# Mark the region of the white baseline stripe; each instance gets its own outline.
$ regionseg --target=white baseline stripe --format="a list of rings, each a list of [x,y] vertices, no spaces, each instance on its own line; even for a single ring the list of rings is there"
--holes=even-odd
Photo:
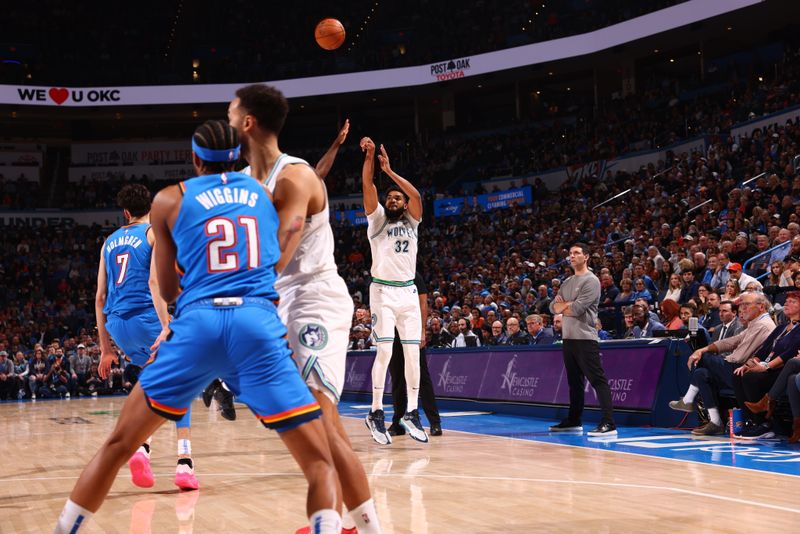
[[[743,505],[753,506],[791,513],[800,514],[800,508],[792,508],[744,499],[723,496],[686,489],[668,486],[590,481],[518,477],[485,476],[479,475],[442,475],[418,473],[413,475],[384,473],[385,474],[373,474],[369,476],[390,477],[404,477],[439,479],[456,479],[463,480],[525,482],[551,484],[582,485],[634,489],[657,490],[684,494],[704,498],[708,498]],[[254,477],[303,477],[302,473],[294,472],[289,473],[281,472],[265,472],[259,473],[249,472],[205,473],[197,474],[201,477],[237,477],[241,476]],[[65,476],[63,477],[39,477],[8,479],[0,479],[0,481],[9,482],[58,480],[78,479],[78,476]],[[156,477],[169,477],[173,473],[158,473]]]

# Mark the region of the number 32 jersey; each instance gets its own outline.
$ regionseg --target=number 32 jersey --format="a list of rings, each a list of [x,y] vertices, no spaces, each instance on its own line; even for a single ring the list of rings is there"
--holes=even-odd
[[[415,220],[406,212],[398,221],[392,221],[387,218],[384,207],[379,204],[375,210],[367,216],[368,222],[368,233],[372,256],[371,275],[373,279],[395,282],[413,281],[415,277],[418,246],[418,229],[420,222]]]
[[[232,172],[196,177],[181,183],[183,199],[172,233],[177,249],[177,269],[181,277],[181,293],[177,302],[178,311],[187,304],[202,299],[221,297],[258,297],[274,300],[279,297],[274,287],[276,277],[275,265],[281,256],[277,236],[279,221],[277,213],[264,187],[251,177],[241,173]]]

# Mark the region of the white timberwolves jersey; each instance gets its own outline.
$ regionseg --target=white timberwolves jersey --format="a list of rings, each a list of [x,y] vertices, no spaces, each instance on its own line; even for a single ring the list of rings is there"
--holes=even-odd
[[[396,282],[404,282],[413,281],[415,277],[418,246],[418,228],[420,221],[416,221],[406,212],[398,221],[390,221],[387,217],[384,207],[380,204],[368,217],[368,233],[372,256],[371,276],[377,281]]]
[[[330,222],[329,206],[326,193],[326,204],[324,209],[318,213],[306,218],[305,224],[300,241],[293,257],[280,274],[275,284],[276,289],[280,292],[281,288],[306,282],[310,279],[322,277],[326,274],[337,274],[337,268],[334,257],[334,239]],[[286,165],[295,164],[302,164],[309,165],[305,160],[285,154],[281,154],[270,173],[264,182],[270,193],[274,193],[277,177]],[[250,175],[250,166],[241,171]]]

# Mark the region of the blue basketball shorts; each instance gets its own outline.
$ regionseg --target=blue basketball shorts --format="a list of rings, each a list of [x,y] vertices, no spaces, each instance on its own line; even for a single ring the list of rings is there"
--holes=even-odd
[[[160,333],[162,329],[158,316],[153,308],[152,312],[146,312],[123,318],[119,316],[111,315],[107,317],[106,328],[116,344],[128,357],[135,366],[143,367],[150,357],[150,348]]]
[[[304,382],[294,362],[286,338],[286,328],[280,321],[274,304],[263,298],[245,298],[242,305],[215,306],[210,299],[187,305],[170,325],[172,335],[159,346],[158,355],[144,367],[140,381],[150,407],[157,414],[172,420],[178,420],[185,414],[194,398],[217,376],[225,382],[240,402],[244,402],[264,425],[280,432],[294,428],[321,415],[320,407]]]

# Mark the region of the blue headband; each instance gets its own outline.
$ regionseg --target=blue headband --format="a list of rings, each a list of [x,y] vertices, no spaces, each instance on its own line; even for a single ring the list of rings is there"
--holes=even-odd
[[[202,160],[208,162],[234,162],[239,159],[240,151],[240,144],[233,148],[219,150],[215,150],[199,146],[192,138],[192,148],[195,154]]]

